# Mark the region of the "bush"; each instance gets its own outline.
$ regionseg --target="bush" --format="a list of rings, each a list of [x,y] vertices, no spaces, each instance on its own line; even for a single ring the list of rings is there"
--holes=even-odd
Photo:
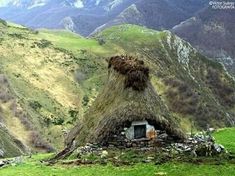
[[[72,123],[76,121],[79,114],[79,112],[75,110],[69,110],[69,112],[68,112],[70,116],[72,119]]]
[[[14,38],[21,39],[25,39],[25,37],[21,34],[15,33],[11,33],[13,34],[8,34],[9,36]]]
[[[89,102],[89,98],[88,95],[85,95],[83,98],[83,103],[82,101],[83,106],[87,106]]]
[[[30,107],[37,111],[38,110],[42,108],[42,105],[37,101],[30,101],[29,104]]]
[[[97,39],[99,44],[100,45],[104,45],[106,43],[104,39],[103,38],[99,38]]]
[[[64,123],[64,119],[61,117],[60,117],[53,119],[52,122],[54,125],[62,125]]]
[[[43,49],[44,48],[51,46],[52,44],[50,41],[43,39],[38,42],[34,42],[34,44],[38,46],[38,47]]]

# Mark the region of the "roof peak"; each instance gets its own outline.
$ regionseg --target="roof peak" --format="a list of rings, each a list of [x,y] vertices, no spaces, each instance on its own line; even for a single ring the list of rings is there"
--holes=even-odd
[[[149,79],[149,69],[148,67],[144,65],[144,61],[142,60],[136,59],[138,58],[131,56],[127,56],[121,55],[119,56],[114,56],[109,59],[109,64],[108,69],[112,68],[119,73],[125,76],[126,77],[125,82],[125,88],[134,88],[132,89],[138,91],[142,91],[147,87],[147,83]]]

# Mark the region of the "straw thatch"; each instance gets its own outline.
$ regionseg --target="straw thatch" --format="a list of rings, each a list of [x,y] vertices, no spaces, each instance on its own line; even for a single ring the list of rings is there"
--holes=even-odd
[[[135,90],[139,91],[143,91],[147,86],[147,82],[149,78],[149,68],[145,66],[144,67],[144,62],[140,60],[138,60],[130,56],[115,56],[110,58],[108,68],[112,68],[123,75],[125,75],[125,88],[127,88],[131,87]]]
[[[114,134],[119,134],[124,127],[129,127],[132,121],[146,120],[157,129],[164,130],[176,140],[184,138],[184,135],[178,127],[175,119],[165,106],[151,84],[149,78],[149,69],[144,65],[143,61],[140,61],[131,57],[117,56],[111,58],[109,62],[109,70],[108,79],[103,89],[83,119],[70,132],[65,142],[67,146],[76,141],[76,145],[84,145],[87,143],[97,143],[101,145],[106,145],[110,138]]]

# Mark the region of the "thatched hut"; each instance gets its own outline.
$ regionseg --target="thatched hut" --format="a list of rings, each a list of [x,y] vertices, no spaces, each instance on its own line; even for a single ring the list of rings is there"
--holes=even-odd
[[[169,111],[155,91],[149,79],[149,69],[145,66],[143,61],[138,60],[132,57],[122,56],[116,56],[109,59],[108,79],[103,89],[94,102],[92,106],[84,117],[71,131],[68,135],[66,141],[65,140],[67,147],[64,152],[65,154],[73,144],[71,143],[76,143],[76,145],[84,145],[87,143],[95,143],[101,145],[107,145],[119,142],[118,145],[122,144],[125,145],[125,142],[134,140],[139,141],[146,140],[144,141],[153,140],[158,136],[157,131],[164,131],[169,136],[171,140],[179,140],[185,137],[179,128],[175,119]]]
[[[139,133],[141,133],[141,124],[143,133],[147,130],[148,125],[153,126],[155,130],[163,130],[175,140],[183,138],[183,134],[179,128],[174,118],[162,102],[151,84],[149,77],[149,69],[145,66],[143,61],[138,60],[132,57],[122,56],[114,56],[109,61],[108,79],[103,89],[93,104],[89,111],[84,117],[82,121],[69,133],[66,142],[68,144],[75,139],[79,145],[83,145],[87,143],[97,143],[105,146],[109,141],[113,139],[113,136],[117,136],[125,130],[129,133],[129,139],[131,135],[130,127],[134,125],[134,140],[135,138],[135,134],[139,128]],[[136,138],[140,138],[141,134],[137,135],[136,133]],[[147,138],[147,132],[146,135],[141,137]],[[147,127],[143,127],[146,123]]]

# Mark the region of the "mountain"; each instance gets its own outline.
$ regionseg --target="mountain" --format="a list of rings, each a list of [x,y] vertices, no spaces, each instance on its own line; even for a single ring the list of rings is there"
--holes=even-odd
[[[0,7],[15,7],[24,8],[31,9],[37,7],[43,6],[47,4],[46,3],[49,1],[47,0],[19,0],[21,1],[17,0],[2,0],[4,1],[0,1]]]
[[[234,46],[234,9],[220,10],[212,9],[207,0],[124,0],[51,0],[10,0],[6,1],[0,1],[0,17],[27,26],[35,28],[66,29],[77,33],[84,36],[92,36],[109,27],[122,24],[134,24],[148,27],[152,29],[161,30],[168,29],[191,44],[203,54],[210,58],[223,63],[231,74],[235,76],[235,66],[234,57],[235,59]]]
[[[84,114],[93,103],[104,84],[107,77],[107,65],[106,58],[119,54],[133,55],[143,60],[150,69],[151,82],[162,101],[180,124],[183,130],[190,131],[192,125],[196,129],[204,129],[208,124],[212,127],[221,127],[234,125],[235,87],[234,81],[227,73],[221,64],[209,60],[198,52],[188,43],[168,31],[161,32],[134,25],[122,25],[109,28],[97,34],[93,38],[87,39],[71,32],[54,30],[44,30],[36,31],[17,25],[0,21],[0,72],[3,78],[4,85],[0,91],[1,120],[5,130],[11,136],[10,141],[19,140],[23,147],[35,151],[50,151],[62,148],[64,136],[78,120],[83,118]]]
[[[114,25],[123,24],[133,24],[145,26],[149,28],[156,29],[170,29],[179,23],[191,17],[197,12],[209,4],[207,0],[192,1],[194,0],[138,0],[130,6],[125,9],[117,16],[113,19],[106,23],[96,29],[94,33],[102,30],[106,28]]]
[[[12,0],[7,2],[3,1],[0,1],[0,18],[1,18],[30,27],[35,28],[46,28],[59,29],[65,28],[83,35],[88,35],[96,28],[101,25],[105,23],[109,20],[113,18],[136,0],[82,0],[33,0]]]
[[[45,28],[60,29],[64,28],[86,36],[90,34],[94,31],[98,31],[101,29],[118,24],[128,23],[142,25],[155,29],[169,29],[181,22],[193,16],[193,14],[208,4],[207,0],[200,0],[198,1],[188,0],[123,0],[51,0],[11,0],[7,1],[0,1],[0,18],[1,18],[33,28]]]
[[[202,53],[210,58],[212,58],[224,64],[230,73],[235,76],[235,53],[234,49],[235,45],[235,19],[234,17],[235,13],[233,9],[221,10],[215,10],[210,7],[205,9],[191,18],[175,26],[172,30],[176,34],[192,44],[196,48]]]

